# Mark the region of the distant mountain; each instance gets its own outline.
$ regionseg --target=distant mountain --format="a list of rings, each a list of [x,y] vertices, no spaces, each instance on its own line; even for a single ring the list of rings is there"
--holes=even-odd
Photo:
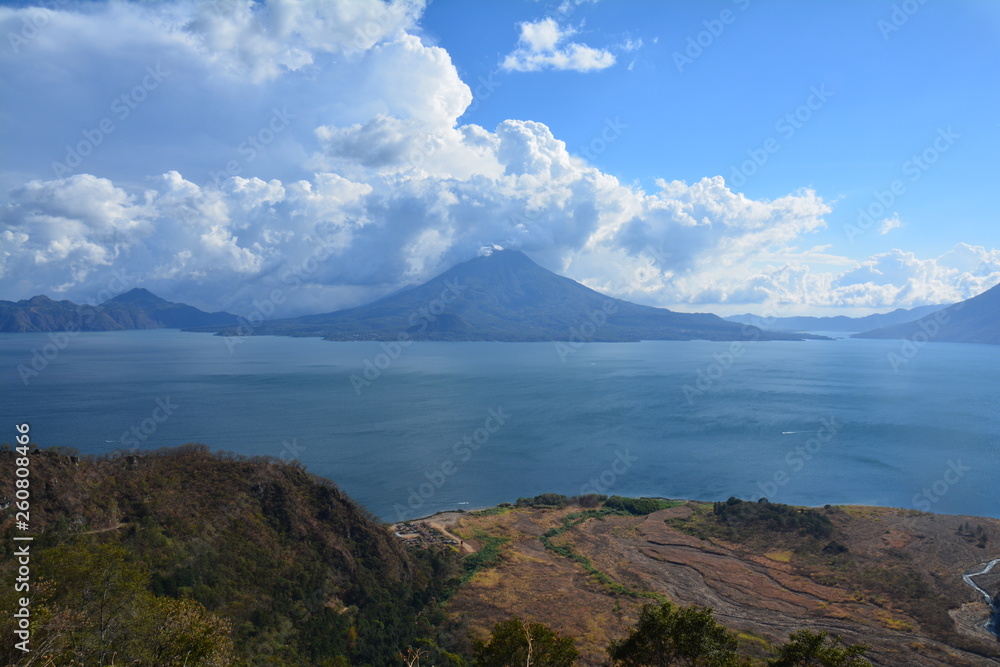
[[[810,317],[800,316],[768,318],[748,313],[724,318],[729,321],[744,323],[771,330],[791,332],[814,331],[856,333],[913,321],[947,307],[947,305],[919,306],[911,309],[897,309],[888,313],[876,314],[855,318],[844,316],[822,317]]]
[[[919,333],[934,341],[949,342],[1000,344],[1000,283],[977,296],[950,306],[933,314],[925,316],[916,321],[857,334],[856,338],[901,339],[905,338],[913,340],[913,336]]]
[[[216,312],[208,313],[189,305],[167,301],[142,288],[136,288],[105,302],[100,308],[127,329],[160,328],[189,328],[211,326],[226,326],[234,324],[238,320],[238,316],[225,312]]]
[[[0,301],[0,332],[37,332],[74,330],[98,331],[167,328],[184,328],[228,326],[235,325],[238,319],[235,315],[223,312],[207,313],[192,306],[167,301],[142,288],[136,288],[96,306],[77,304],[67,300],[55,301],[42,294],[20,302]]]
[[[421,285],[389,295],[369,305],[331,313],[265,322],[253,330],[257,334],[323,337],[332,340],[395,340],[401,338],[432,340],[549,341],[614,341],[706,339],[713,340],[800,340],[808,336],[767,332],[724,320],[712,314],[679,313],[614,299],[541,267],[518,250],[501,250],[466,261]],[[219,333],[233,333],[230,328]]]
[[[28,299],[15,302],[0,300],[0,332],[39,332],[72,330],[95,331],[115,330],[123,328],[111,318],[93,307],[79,305],[67,300],[55,301],[44,295],[39,295]]]

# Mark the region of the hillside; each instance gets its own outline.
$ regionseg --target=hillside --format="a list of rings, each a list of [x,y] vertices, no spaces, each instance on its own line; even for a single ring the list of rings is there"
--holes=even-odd
[[[67,300],[55,301],[44,295],[38,295],[31,298],[16,302],[0,301],[0,332],[19,333],[57,331],[99,331],[120,330],[124,328],[108,315],[93,307],[80,305]]]
[[[224,312],[216,312],[208,313],[189,305],[167,301],[142,288],[136,288],[110,299],[101,305],[101,310],[127,329],[162,328],[175,328],[179,329],[196,327],[228,325],[237,321],[237,316]]]
[[[167,328],[187,328],[234,325],[238,318],[234,315],[223,312],[207,313],[192,306],[167,301],[142,288],[135,288],[130,291],[112,298],[96,306],[77,304],[67,300],[55,301],[43,295],[16,302],[0,301],[0,332],[18,333],[60,331],[106,331]]]
[[[962,573],[979,571],[983,562],[998,556],[1000,520],[939,515],[904,510],[847,506],[816,510],[807,523],[795,509],[773,504],[773,517],[753,503],[740,503],[722,519],[709,503],[674,501],[675,507],[640,516],[600,516],[601,511],[572,505],[564,508],[508,507],[466,514],[454,513],[431,518],[473,545],[500,544],[496,567],[478,573],[449,603],[450,612],[469,618],[471,630],[481,636],[496,622],[511,615],[547,623],[562,634],[578,638],[582,666],[604,665],[604,648],[635,622],[640,605],[661,599],[712,607],[719,620],[739,634],[745,654],[761,656],[796,629],[807,628],[830,631],[851,643],[865,642],[873,646],[867,657],[877,666],[988,666],[1000,662],[1000,644],[981,629],[990,612],[980,596],[962,581]],[[972,533],[981,525],[989,536],[984,549],[966,527]],[[1000,591],[1000,577],[994,576],[983,583],[995,594]]]
[[[769,330],[790,332],[815,331],[852,333],[863,332],[913,321],[947,307],[947,305],[932,305],[905,309],[899,308],[887,313],[876,314],[860,317],[834,316],[824,317],[795,316],[785,317],[764,317],[748,313],[723,318],[730,321],[748,324]]]
[[[946,342],[1000,344],[1000,284],[974,297],[912,322],[864,332],[853,336],[857,338],[903,339],[919,342],[926,340]]]
[[[626,636],[646,602],[713,607],[717,619],[738,635],[739,651],[759,664],[797,629],[827,630],[853,644],[868,642],[873,665],[986,666],[1000,660],[1000,645],[982,630],[988,611],[981,596],[961,579],[996,556],[1000,520],[868,507],[829,507],[815,510],[732,499],[723,503],[587,497],[572,500],[550,494],[487,510],[436,515],[419,527],[389,528],[358,507],[332,483],[308,474],[293,462],[210,453],[202,445],[91,458],[53,449],[31,453],[33,641],[62,665],[84,657],[95,664],[154,664],[162,666],[400,665],[399,650],[420,646],[427,665],[468,666],[474,640],[513,615],[549,626],[575,643],[581,666],[603,665],[609,641]],[[0,485],[3,549],[0,576],[14,578],[14,475],[5,475]],[[0,664],[22,665],[25,658],[7,643],[0,650]],[[991,595],[1000,591],[1000,571],[975,579]],[[0,591],[0,604],[14,609],[15,593],[9,586]],[[12,471],[15,455],[5,446],[0,463]],[[11,636],[13,619],[0,618],[0,632]],[[96,607],[103,598],[116,600],[111,614]]]
[[[434,602],[451,580],[448,574],[454,563],[445,552],[409,552],[375,519],[329,482],[305,473],[299,466],[275,460],[210,454],[203,446],[186,446],[179,449],[93,459],[37,449],[31,457],[33,579],[39,583],[35,601],[35,646],[50,642],[50,653],[64,657],[55,664],[70,664],[71,649],[86,645],[64,637],[68,614],[86,604],[71,597],[98,575],[96,571],[73,572],[73,562],[104,561],[122,549],[118,572],[145,578],[144,593],[159,596],[124,615],[131,627],[135,617],[179,597],[188,596],[211,615],[207,623],[232,644],[234,655],[224,665],[393,665],[399,649],[430,631],[436,618]],[[3,579],[13,581],[14,507],[2,510]],[[14,498],[13,474],[5,474],[0,485],[0,500]],[[0,649],[0,665],[22,657],[7,640]],[[14,470],[14,455],[9,449],[0,454],[3,470]],[[12,608],[12,587],[6,585],[0,595],[5,609]],[[10,638],[9,615],[4,614],[3,635]],[[109,589],[121,590],[112,577]],[[54,619],[37,626],[51,612]],[[116,664],[126,664],[124,652]],[[138,574],[126,566],[143,568]]]
[[[337,312],[265,322],[253,329],[253,334],[325,337],[331,340],[399,340],[588,341],[686,340],[695,339],[724,340],[800,340],[809,336],[769,332],[727,321],[714,315],[680,313],[614,299],[541,267],[518,250],[501,250],[463,262],[424,284],[396,293],[368,305]],[[239,333],[224,327],[220,333]]]

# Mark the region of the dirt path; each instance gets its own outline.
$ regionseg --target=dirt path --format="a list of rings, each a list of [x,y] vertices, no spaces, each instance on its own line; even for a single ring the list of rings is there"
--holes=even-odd
[[[83,531],[78,534],[93,534],[107,532],[120,529],[126,524],[122,523],[118,523],[118,524],[104,528],[91,530],[87,531]]]
[[[429,520],[425,521],[427,525],[440,532],[448,538],[454,540],[459,546],[461,553],[468,555],[476,552],[477,550],[468,542],[450,532],[442,523],[436,521]]]

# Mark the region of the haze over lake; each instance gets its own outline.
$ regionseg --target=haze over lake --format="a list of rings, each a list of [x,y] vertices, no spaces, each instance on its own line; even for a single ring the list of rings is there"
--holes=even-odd
[[[894,369],[889,355],[900,353],[900,340],[727,343],[701,341],[586,344],[575,350],[552,343],[413,343],[376,374],[374,367],[387,361],[380,343],[336,343],[313,339],[259,337],[244,339],[231,354],[222,337],[165,330],[79,334],[25,386],[18,374],[18,364],[30,367],[33,351],[51,342],[48,334],[0,334],[5,402],[0,410],[12,441],[15,422],[30,421],[34,440],[41,446],[70,445],[86,454],[202,442],[217,450],[300,459],[311,472],[330,478],[384,520],[415,517],[446,509],[481,507],[549,491],[571,495],[583,492],[704,499],[760,498],[795,504],[860,503],[999,517],[995,482],[1000,476],[1000,435],[997,430],[1000,346],[932,343]]]

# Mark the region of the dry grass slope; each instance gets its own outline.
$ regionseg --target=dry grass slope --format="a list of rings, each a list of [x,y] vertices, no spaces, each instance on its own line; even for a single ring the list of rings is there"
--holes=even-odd
[[[980,629],[988,614],[985,604],[962,580],[960,574],[997,555],[1000,538],[1000,520],[936,515],[882,508],[831,507],[820,511],[833,527],[829,536],[744,529],[720,524],[711,504],[691,502],[645,516],[609,516],[583,521],[552,540],[587,560],[600,576],[590,575],[580,563],[545,548],[540,538],[581,508],[549,509],[514,508],[502,514],[452,516],[451,531],[467,539],[477,534],[509,538],[497,567],[479,572],[450,600],[449,611],[467,618],[472,631],[483,637],[493,624],[512,615],[545,623],[560,633],[578,638],[582,665],[604,665],[607,643],[626,634],[646,599],[640,593],[663,596],[677,603],[714,607],[717,618],[739,634],[744,652],[761,656],[795,630],[808,628],[836,633],[850,643],[871,643],[870,659],[877,665],[982,666],[999,664],[1000,646]],[[990,538],[983,548],[960,534],[964,522],[982,526]]]

